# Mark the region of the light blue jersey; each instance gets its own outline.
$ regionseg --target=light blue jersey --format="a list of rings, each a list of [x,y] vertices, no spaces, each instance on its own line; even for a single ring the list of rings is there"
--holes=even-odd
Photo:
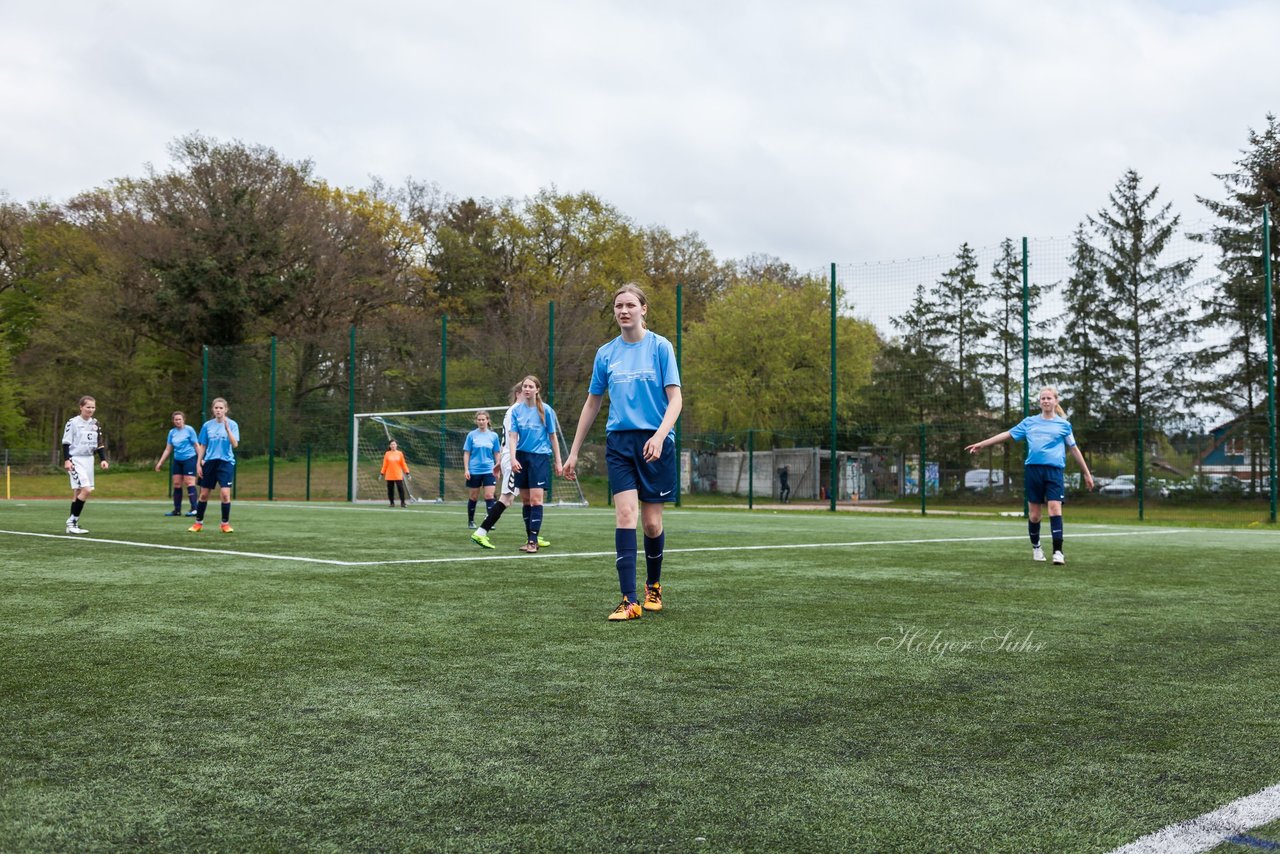
[[[175,427],[168,430],[167,443],[173,448],[172,459],[182,461],[194,458],[197,453],[195,446],[197,439],[197,432],[189,425],[185,425],[180,429]]]
[[[522,402],[512,408],[513,430],[517,435],[516,451],[537,454],[553,454],[550,435],[559,433],[557,417],[553,409],[549,406],[544,404],[545,421],[535,405],[526,405]]]
[[[1027,456],[1025,462],[1029,465],[1046,465],[1065,468],[1066,462],[1066,449],[1077,445],[1071,425],[1063,416],[1056,415],[1050,420],[1037,415],[1028,417],[1010,430],[1011,437],[1018,441],[1027,440]]]
[[[205,422],[201,429],[197,440],[205,449],[204,460],[223,460],[235,463],[235,457],[228,433],[239,442],[240,434],[238,424],[228,417],[223,425],[213,418]]]
[[[467,436],[462,450],[470,452],[468,474],[475,475],[492,474],[495,464],[495,459],[500,450],[500,440],[497,434],[491,430],[482,430],[478,428],[472,430]]]
[[[647,329],[644,337],[637,343],[628,343],[621,335],[599,348],[595,359],[589,392],[596,395],[609,394],[609,412],[606,431],[640,430],[655,431],[660,427],[668,406],[666,387],[681,385],[673,347],[668,339]]]

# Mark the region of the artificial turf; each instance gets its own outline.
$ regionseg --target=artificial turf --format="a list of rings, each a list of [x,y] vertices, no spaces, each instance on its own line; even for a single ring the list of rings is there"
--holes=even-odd
[[[886,850],[1103,851],[1277,782],[1280,661],[1274,626],[1280,536],[1270,531],[1181,530],[1067,523],[1067,567],[1032,563],[1021,521],[717,511],[669,511],[663,613],[619,625],[603,619],[617,601],[609,511],[548,509],[544,534],[554,546],[534,556],[517,555],[519,516],[508,514],[493,535],[497,552],[470,545],[461,508],[236,503],[233,534],[185,532],[187,520],[162,518],[165,503],[92,500],[83,518],[88,537],[64,537],[65,501],[0,504],[0,679],[0,848],[7,850]]]

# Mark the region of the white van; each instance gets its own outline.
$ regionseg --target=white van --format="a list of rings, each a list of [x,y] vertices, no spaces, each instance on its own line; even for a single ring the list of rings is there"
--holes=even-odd
[[[979,469],[966,472],[964,480],[964,489],[977,491],[1002,486],[1005,482],[1005,475],[1002,469]]]

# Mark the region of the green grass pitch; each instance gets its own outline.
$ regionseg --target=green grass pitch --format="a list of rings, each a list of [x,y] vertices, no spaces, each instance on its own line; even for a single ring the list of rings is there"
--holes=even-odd
[[[521,556],[518,508],[501,520],[492,553],[470,545],[462,508],[236,503],[233,534],[185,532],[189,519],[162,518],[166,502],[91,500],[82,520],[88,537],[63,537],[66,501],[0,502],[0,850],[627,850],[648,851],[878,850],[1103,851],[1280,781],[1277,616],[1280,535],[1274,532],[1067,524],[1067,567],[1032,563],[1022,521],[702,510],[668,512],[664,613],[617,625],[603,619],[617,600],[610,510],[548,508],[544,530],[552,548]]]

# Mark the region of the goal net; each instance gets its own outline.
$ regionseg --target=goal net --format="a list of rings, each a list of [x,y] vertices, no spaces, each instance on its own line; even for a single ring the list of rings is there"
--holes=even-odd
[[[489,413],[492,426],[502,437],[502,419],[510,404],[499,406],[405,412],[361,413],[355,416],[353,441],[355,462],[351,493],[355,501],[387,501],[385,483],[379,479],[383,457],[392,439],[404,454],[409,471],[405,484],[411,502],[465,502],[469,496],[463,466],[463,448],[467,435],[476,427],[475,414],[482,409]],[[564,506],[587,506],[579,482],[555,475],[553,470],[552,483],[545,496],[545,504]],[[568,455],[562,435],[555,434],[561,446],[562,459]]]

